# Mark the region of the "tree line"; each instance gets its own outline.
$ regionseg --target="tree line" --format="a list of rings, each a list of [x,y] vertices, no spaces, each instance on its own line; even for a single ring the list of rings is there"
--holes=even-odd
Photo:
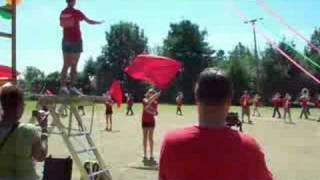
[[[259,52],[258,61],[260,75],[259,82],[256,75],[257,62],[253,51],[240,42],[229,52],[219,49],[215,49],[209,44],[214,44],[214,42],[208,42],[207,38],[208,34],[206,30],[202,29],[196,24],[188,20],[183,20],[179,22],[170,24],[170,29],[161,46],[151,47],[148,44],[148,39],[141,28],[138,25],[131,22],[120,22],[111,26],[105,33],[106,44],[102,47],[100,56],[94,58],[92,57],[87,60],[83,69],[78,75],[77,86],[82,88],[85,93],[92,93],[100,96],[111,84],[114,79],[119,79],[124,92],[133,94],[136,101],[140,101],[149,85],[143,82],[135,80],[129,77],[124,73],[124,69],[136,55],[145,52],[165,56],[178,60],[183,64],[183,68],[179,72],[174,80],[167,89],[163,91],[161,98],[161,102],[174,102],[177,92],[183,92],[185,103],[194,103],[193,88],[199,73],[204,69],[208,67],[217,67],[226,71],[232,80],[234,88],[234,102],[237,102],[243,91],[247,90],[252,93],[257,93],[256,86],[259,85],[263,100],[267,102],[276,91],[282,93],[287,92],[294,96],[298,94],[302,88],[309,88],[312,93],[316,93],[320,90],[319,86],[306,76],[270,45],[267,45],[263,50]],[[58,93],[59,87],[59,72],[55,72],[51,73],[46,76],[42,71],[34,67],[28,67],[24,73],[24,79],[19,80],[29,94],[39,93],[44,86],[55,93]],[[279,47],[305,67],[310,72],[320,78],[319,69],[315,66],[305,60],[305,56],[320,64],[320,57],[319,53],[306,46],[302,55],[296,50],[294,42],[283,38],[279,43]],[[309,40],[320,48],[320,28],[316,28]],[[94,92],[90,92],[89,74],[97,76],[97,90]]]

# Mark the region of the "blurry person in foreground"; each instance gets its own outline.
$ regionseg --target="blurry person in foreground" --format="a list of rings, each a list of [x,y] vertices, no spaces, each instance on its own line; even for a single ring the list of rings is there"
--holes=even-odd
[[[22,90],[16,86],[11,85],[0,88],[0,103],[2,113],[0,113],[1,118],[0,125],[0,180],[34,180],[39,179],[36,173],[35,161],[44,161],[46,157],[48,149],[47,119],[47,117],[40,117],[40,114],[35,115],[41,129],[40,130],[32,124],[19,122],[24,111],[24,99]]]
[[[160,154],[159,175],[159,180],[272,180],[272,175],[268,169],[265,160],[263,151],[254,138],[246,134],[231,129],[226,126],[226,118],[231,104],[232,94],[232,87],[230,79],[226,77],[224,73],[218,69],[208,68],[201,73],[196,84],[195,91],[195,97],[197,105],[198,115],[198,124],[188,127],[170,132],[165,137],[163,141]]]

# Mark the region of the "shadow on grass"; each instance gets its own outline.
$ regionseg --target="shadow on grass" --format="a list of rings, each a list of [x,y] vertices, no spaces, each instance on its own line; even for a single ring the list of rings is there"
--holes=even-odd
[[[308,120],[318,122],[320,122],[320,119],[310,118],[306,120]]]
[[[296,125],[296,124],[297,123],[293,122],[284,121],[285,124]]]
[[[129,166],[129,168],[141,170],[156,171],[158,171],[158,167],[146,166]]]
[[[157,171],[158,171],[158,165],[150,164],[146,163],[148,164],[145,164],[141,162],[142,163],[133,163],[128,165],[129,168],[141,170]]]
[[[103,129],[104,130],[100,130],[100,132],[113,133],[120,133],[122,131],[118,130],[113,130],[111,131]]]

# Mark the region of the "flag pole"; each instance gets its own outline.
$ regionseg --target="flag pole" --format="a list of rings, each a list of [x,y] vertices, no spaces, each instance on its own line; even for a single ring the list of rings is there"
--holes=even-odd
[[[16,0],[12,0],[12,21],[11,25],[12,31],[12,45],[11,49],[12,63],[12,79],[14,84],[18,83],[17,82],[16,64]]]

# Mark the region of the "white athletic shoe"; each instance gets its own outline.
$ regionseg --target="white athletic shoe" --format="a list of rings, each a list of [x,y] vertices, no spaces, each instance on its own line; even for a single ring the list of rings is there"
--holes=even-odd
[[[69,89],[65,86],[63,86],[60,88],[60,92],[63,94],[69,95],[70,93]]]

